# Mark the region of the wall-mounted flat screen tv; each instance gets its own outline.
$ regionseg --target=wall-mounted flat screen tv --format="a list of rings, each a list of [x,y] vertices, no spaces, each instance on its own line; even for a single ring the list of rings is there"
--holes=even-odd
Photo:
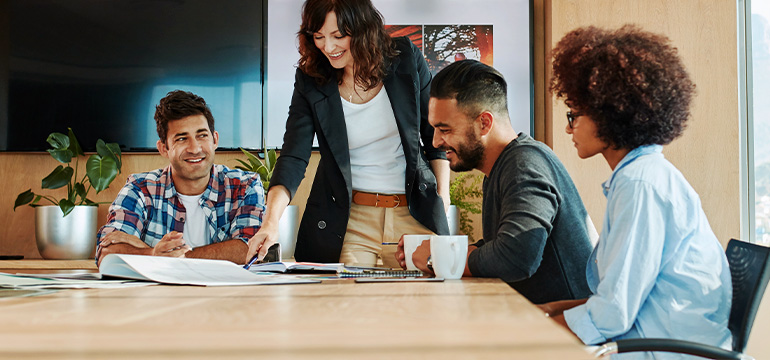
[[[153,117],[155,104],[169,91],[181,88],[203,96],[211,107],[220,136],[220,149],[281,147],[297,60],[296,32],[299,28],[302,0],[0,0],[0,151],[43,151],[49,148],[45,140],[52,131],[65,132],[71,127],[86,150],[91,150],[98,138],[121,144],[124,151],[154,151],[157,138]],[[531,133],[533,120],[532,33],[532,0],[373,0],[393,36],[408,36],[423,52],[433,72],[460,58],[478,59],[500,70],[508,81],[511,122],[516,130]]]
[[[56,131],[66,133],[68,126],[72,128],[86,151],[92,150],[97,138],[119,143],[125,151],[154,150],[158,139],[153,118],[155,105],[169,91],[179,89],[190,91],[204,97],[212,110],[220,136],[220,149],[262,147],[262,81],[263,1],[245,0],[212,1],[208,0],[0,0],[0,151],[45,151],[47,134]]]

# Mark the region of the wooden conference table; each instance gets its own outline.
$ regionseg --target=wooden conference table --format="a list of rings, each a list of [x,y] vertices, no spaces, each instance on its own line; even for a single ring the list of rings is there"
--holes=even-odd
[[[468,279],[440,282],[359,284],[347,279],[325,281],[321,284],[225,287],[159,286],[112,289],[62,290],[44,296],[0,298],[0,359],[230,359],[273,358],[368,359],[395,358],[466,359],[470,358],[519,359],[592,359],[574,337],[543,316],[542,312],[504,283],[496,279]],[[49,261],[22,262],[27,269],[7,269],[21,263],[0,261],[0,272],[23,272],[30,269],[52,269]]]

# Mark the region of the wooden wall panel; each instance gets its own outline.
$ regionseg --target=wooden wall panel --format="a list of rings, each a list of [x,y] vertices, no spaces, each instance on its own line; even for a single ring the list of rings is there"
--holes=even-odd
[[[666,0],[546,0],[551,13],[545,21],[550,23],[551,36],[547,48],[551,48],[569,31],[577,27],[591,25],[609,28],[616,28],[628,23],[634,23],[647,30],[664,34],[669,37],[677,48],[696,85],[697,94],[693,102],[691,120],[683,136],[664,148],[664,154],[684,175],[699,194],[712,227],[718,238],[725,244],[729,239],[740,235],[740,190],[739,111],[737,57],[737,17],[735,1],[691,0],[670,1]],[[612,171],[600,155],[586,161],[579,159],[569,136],[564,131],[566,124],[565,113],[567,109],[561,101],[553,101],[551,114],[546,114],[544,126],[553,137],[544,136],[568,168],[598,229],[601,229],[606,202],[599,185],[607,179]]]
[[[0,255],[23,255],[27,258],[40,258],[35,242],[34,227],[34,210],[28,206],[19,207],[13,212],[13,204],[18,194],[30,188],[34,191],[46,194],[50,193],[63,197],[66,191],[40,191],[40,181],[57,166],[58,162],[46,153],[0,153],[0,186],[3,190],[0,194]],[[97,195],[92,192],[90,198],[98,202],[112,202],[125,182],[127,176],[132,173],[148,171],[167,166],[167,160],[156,153],[146,154],[123,154],[123,171],[107,190]],[[318,161],[319,155],[313,154],[307,173],[292,203],[300,206],[300,214],[304,211],[305,204]],[[216,154],[216,163],[234,167],[237,163],[234,159],[245,157],[239,152],[221,152]],[[99,206],[99,226],[105,223],[109,204]],[[80,167],[84,166],[83,160]]]

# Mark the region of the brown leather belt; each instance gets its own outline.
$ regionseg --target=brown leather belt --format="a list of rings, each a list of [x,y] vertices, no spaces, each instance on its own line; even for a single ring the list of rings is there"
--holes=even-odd
[[[353,190],[352,195],[353,203],[360,205],[369,206],[388,208],[395,208],[401,206],[407,206],[407,197],[403,194],[384,194],[364,192]]]

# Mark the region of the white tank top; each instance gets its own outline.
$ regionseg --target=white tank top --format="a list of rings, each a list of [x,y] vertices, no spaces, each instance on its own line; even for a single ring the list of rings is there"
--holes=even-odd
[[[183,237],[186,244],[193,248],[210,244],[210,238],[208,221],[200,204],[201,195],[184,195],[177,193],[178,197],[184,206],[186,211],[186,217],[183,232]]]
[[[394,114],[384,86],[378,94],[365,104],[353,104],[342,98],[343,110],[347,129],[351,166],[353,190],[394,194],[405,194],[405,177],[406,163],[400,136]]]

